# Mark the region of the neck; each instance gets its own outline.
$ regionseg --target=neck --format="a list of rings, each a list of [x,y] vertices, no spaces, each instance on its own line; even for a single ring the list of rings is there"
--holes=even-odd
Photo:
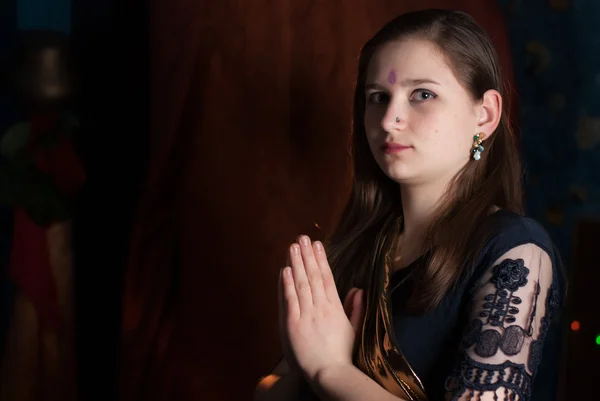
[[[411,237],[426,229],[434,216],[440,201],[445,191],[446,184],[435,183],[428,186],[402,186],[401,191],[403,216],[404,222],[404,234]]]
[[[401,244],[403,259],[416,257],[422,248],[427,229],[435,216],[439,203],[445,192],[447,184],[444,180],[426,185],[402,185],[401,189],[403,220],[403,231],[401,237]]]

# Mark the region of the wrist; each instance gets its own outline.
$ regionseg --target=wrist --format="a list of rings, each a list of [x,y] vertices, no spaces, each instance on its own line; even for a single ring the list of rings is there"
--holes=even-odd
[[[330,365],[316,372],[316,373],[310,382],[312,386],[319,389],[323,389],[331,387],[334,384],[355,374],[359,371],[357,367],[350,363],[346,363],[342,364]]]

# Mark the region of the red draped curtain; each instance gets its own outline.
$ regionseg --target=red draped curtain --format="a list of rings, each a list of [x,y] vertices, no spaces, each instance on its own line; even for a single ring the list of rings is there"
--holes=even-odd
[[[507,36],[501,13],[495,2],[458,1],[336,0],[319,1],[261,0],[230,2],[200,0],[154,0],[150,2],[151,82],[150,165],[134,228],[126,277],[119,389],[121,401],[184,400],[249,400],[257,378],[271,368],[279,356],[276,293],[277,273],[284,262],[286,246],[301,232],[320,239],[332,226],[348,191],[347,146],[350,127],[353,88],[359,48],[381,25],[401,12],[430,7],[462,9],[475,17],[492,34],[506,68],[510,72]]]

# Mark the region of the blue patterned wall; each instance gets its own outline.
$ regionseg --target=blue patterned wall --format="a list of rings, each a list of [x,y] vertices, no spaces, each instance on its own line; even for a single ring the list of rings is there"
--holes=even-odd
[[[573,222],[581,216],[600,216],[600,146],[600,79],[600,0],[501,0],[508,21],[521,114],[520,120],[527,173],[527,190],[526,197],[528,213],[540,221],[550,232],[568,266],[571,260]]]
[[[600,0],[500,0],[506,15],[512,48],[516,85],[519,95],[520,123],[526,172],[526,211],[546,227],[556,244],[568,269],[571,264],[574,222],[581,217],[600,216],[600,111]],[[534,401],[556,401],[557,371],[552,368],[560,366],[560,330],[547,336],[547,347],[543,354],[547,367],[539,372],[536,384]],[[555,329],[567,322],[555,321]]]
[[[18,25],[19,29],[49,29],[63,32],[68,34],[70,32],[71,14],[71,0],[17,0],[17,9]]]

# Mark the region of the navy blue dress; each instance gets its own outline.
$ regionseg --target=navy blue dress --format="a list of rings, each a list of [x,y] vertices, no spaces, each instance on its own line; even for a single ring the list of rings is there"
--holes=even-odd
[[[560,260],[546,231],[534,220],[506,211],[498,211],[486,219],[492,234],[474,264],[456,287],[448,293],[438,308],[424,315],[411,315],[405,308],[415,280],[427,257],[421,257],[405,268],[394,273],[391,279],[391,288],[395,288],[391,295],[394,331],[398,345],[410,364],[421,379],[430,400],[443,401],[449,391],[453,399],[478,400],[487,393],[496,395],[489,399],[527,401],[531,399],[532,383],[541,358],[541,350],[550,325],[550,320],[560,306],[564,291],[564,282]]]

